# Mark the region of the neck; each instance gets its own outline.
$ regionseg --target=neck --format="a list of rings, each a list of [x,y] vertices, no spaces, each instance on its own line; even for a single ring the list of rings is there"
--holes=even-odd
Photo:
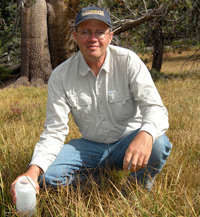
[[[105,56],[102,57],[97,59],[88,58],[90,59],[85,59],[88,65],[94,73],[96,76],[97,76],[104,62],[105,58]]]

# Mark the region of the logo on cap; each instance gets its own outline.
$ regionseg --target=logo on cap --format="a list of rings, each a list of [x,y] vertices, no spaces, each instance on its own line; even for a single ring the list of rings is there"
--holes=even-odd
[[[84,10],[86,11],[82,11],[82,16],[85,16],[93,14],[94,15],[99,15],[104,16],[104,11],[98,10]]]
[[[75,26],[76,26],[82,22],[88,19],[96,19],[102,21],[108,25],[110,28],[111,26],[111,21],[110,16],[106,10],[102,8],[99,8],[95,6],[88,6],[90,7],[80,9],[80,12],[79,10],[77,17],[76,15]]]

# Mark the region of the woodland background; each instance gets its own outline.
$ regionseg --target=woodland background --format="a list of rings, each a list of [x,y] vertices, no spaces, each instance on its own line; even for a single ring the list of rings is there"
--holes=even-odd
[[[4,82],[11,74],[14,79],[18,79],[20,83],[26,85],[30,84],[35,85],[39,85],[47,82],[52,71],[55,67],[68,58],[77,50],[77,48],[71,34],[73,30],[74,19],[80,7],[94,4],[105,8],[110,12],[113,23],[113,30],[115,33],[113,44],[129,48],[140,54],[150,52],[153,58],[150,69],[152,74],[157,76],[161,71],[164,52],[169,49],[180,52],[185,49],[194,49],[194,55],[189,58],[199,59],[200,27],[200,0],[178,0],[174,1],[164,0],[161,1],[153,0],[134,1],[130,0],[95,0],[91,1],[85,0],[61,0],[57,1],[51,0],[17,0],[17,2],[12,0],[2,0],[0,3],[0,82]]]
[[[102,174],[100,183],[95,182],[92,177],[88,177],[88,183],[75,189],[71,186],[61,187],[56,192],[48,189],[41,189],[37,199],[37,217],[56,216],[63,217],[67,216],[100,217],[104,216],[157,217],[184,217],[200,217],[200,93],[200,1],[191,0],[173,1],[165,0],[161,1],[139,0],[101,0],[89,2],[107,8],[111,14],[115,33],[114,43],[131,49],[140,55],[152,74],[156,86],[169,113],[170,127],[166,133],[173,145],[173,149],[162,172],[156,177],[152,192],[145,191],[140,185],[127,183],[127,173],[120,171],[110,171],[109,169]],[[88,0],[81,1],[57,0],[19,0],[18,5],[12,0],[0,0],[0,7],[0,157],[0,217],[19,216],[12,202],[9,191],[10,185],[16,177],[26,171],[31,158],[34,147],[39,138],[44,126],[46,110],[47,90],[46,84],[53,69],[61,62],[73,54],[77,49],[71,35],[75,15],[80,7],[88,5]],[[70,130],[66,142],[81,135],[70,114],[69,126]],[[126,188],[126,194],[123,193]]]

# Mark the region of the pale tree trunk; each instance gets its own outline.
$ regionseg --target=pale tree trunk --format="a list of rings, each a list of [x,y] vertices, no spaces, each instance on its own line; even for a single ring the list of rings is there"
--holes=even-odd
[[[25,3],[23,8],[21,8],[21,76],[27,78],[30,83],[35,84],[41,85],[43,83],[47,81],[52,71],[48,42],[47,19],[47,6],[45,0],[39,0],[35,1],[31,0],[27,0]]]
[[[21,67],[20,78],[16,83],[16,85],[27,85],[31,83],[32,85],[37,86],[47,82],[52,71],[52,69],[72,55],[76,48],[74,40],[72,38],[72,34],[73,28],[71,28],[72,24],[70,21],[74,19],[78,10],[79,0],[17,0],[18,5],[20,5],[21,19]]]

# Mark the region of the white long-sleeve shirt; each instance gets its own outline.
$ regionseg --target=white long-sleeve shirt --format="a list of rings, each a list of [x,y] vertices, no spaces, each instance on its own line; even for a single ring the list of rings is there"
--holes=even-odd
[[[85,61],[80,51],[57,67],[53,72],[48,83],[48,96],[45,128],[35,148],[31,163],[39,166],[45,172],[49,166],[57,156],[64,143],[64,141],[69,132],[68,121],[69,121],[68,114],[71,112],[83,138],[93,141],[103,143],[112,143],[120,139],[134,130],[140,128],[140,131],[145,131],[152,135],[154,141],[166,131],[168,127],[168,113],[164,106],[148,70],[145,65],[135,53],[127,49],[115,46],[109,45],[107,49],[105,61],[97,77],[94,74]]]

